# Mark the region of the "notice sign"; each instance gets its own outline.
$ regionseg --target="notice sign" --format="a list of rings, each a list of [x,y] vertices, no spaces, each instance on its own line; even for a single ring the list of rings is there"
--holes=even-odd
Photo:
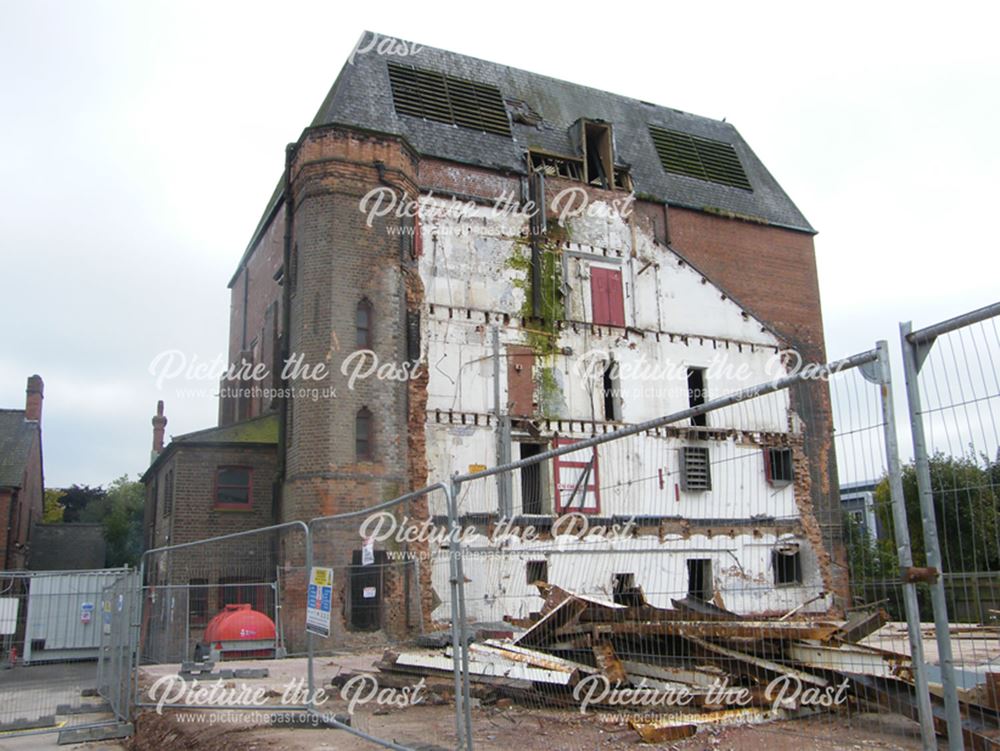
[[[324,637],[328,637],[330,633],[330,624],[332,600],[333,572],[332,568],[313,567],[311,571],[308,594],[306,630]]]

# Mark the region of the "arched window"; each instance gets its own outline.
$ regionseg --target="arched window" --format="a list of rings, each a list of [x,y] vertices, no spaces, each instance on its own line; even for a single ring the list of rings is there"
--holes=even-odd
[[[356,347],[359,349],[372,349],[373,343],[372,328],[373,330],[373,308],[371,302],[366,298],[362,298],[358,303],[356,309]]]
[[[356,440],[356,461],[372,461],[373,457],[372,422],[372,414],[366,407],[362,407],[356,414],[355,428]]]

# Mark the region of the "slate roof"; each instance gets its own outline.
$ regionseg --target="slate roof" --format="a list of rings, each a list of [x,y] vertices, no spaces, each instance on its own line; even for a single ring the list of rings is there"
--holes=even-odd
[[[338,124],[402,136],[421,154],[468,164],[526,174],[526,149],[537,149],[564,155],[578,154],[570,129],[581,118],[612,123],[616,164],[630,167],[635,194],[671,205],[715,213],[732,214],[799,231],[816,232],[732,124],[444,50],[404,42],[417,53],[406,56],[383,55],[373,51],[357,53],[347,61],[310,125],[315,126]],[[540,126],[511,121],[512,138],[396,113],[387,66],[392,63],[430,70],[463,79],[495,85],[507,103],[508,114],[523,104],[542,117]],[[649,131],[651,125],[733,145],[753,190],[747,190],[667,172],[662,166]],[[242,267],[282,198],[283,186],[279,181],[238,268]],[[373,34],[365,31],[358,49],[365,49]]]
[[[0,409],[0,487],[18,488],[22,487],[26,467],[34,441],[40,432],[38,422],[29,422],[24,419],[25,410]]]
[[[270,413],[265,415],[220,427],[214,427],[176,436],[171,436],[171,443],[269,443],[278,444],[278,414]]]
[[[244,444],[248,446],[277,445],[279,433],[279,421],[277,413],[271,413],[229,425],[210,428],[170,437],[170,441],[142,475],[142,482],[146,481],[169,455],[177,449],[185,446],[202,447],[209,445],[220,445]]]
[[[697,209],[717,209],[760,218],[777,225],[813,233],[813,228],[731,124],[440,49],[416,46],[417,53],[403,57],[378,54],[374,51],[357,54],[347,62],[313,121],[312,125],[345,124],[404,136],[422,154],[473,164],[526,172],[525,149],[532,148],[565,154],[576,154],[569,130],[580,117],[612,123],[617,164],[630,165],[635,191],[674,205]],[[520,100],[544,118],[540,126],[512,122],[513,139],[395,113],[387,68],[388,63],[408,65],[497,86],[505,100]],[[734,145],[752,186],[750,191],[668,173],[662,167],[647,126],[652,125]]]

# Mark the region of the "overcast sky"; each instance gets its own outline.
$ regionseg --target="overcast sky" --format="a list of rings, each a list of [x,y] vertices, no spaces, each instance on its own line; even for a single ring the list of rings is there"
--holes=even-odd
[[[22,407],[26,376],[38,372],[47,383],[43,423],[46,485],[100,484],[147,467],[155,400],[166,399],[170,434],[215,425],[218,407],[209,387],[201,398],[158,388],[148,371],[155,354],[172,348],[206,361],[226,352],[230,278],[282,169],[284,148],[308,123],[365,28],[732,122],[820,233],[816,240],[828,352],[833,358],[867,348],[880,337],[895,343],[900,319],[925,325],[999,299],[996,226],[1000,123],[997,6],[948,3],[923,12],[924,4],[686,3],[555,5],[541,2],[488,4],[380,3],[38,2],[0,2],[0,158],[3,333],[0,343],[0,407]]]

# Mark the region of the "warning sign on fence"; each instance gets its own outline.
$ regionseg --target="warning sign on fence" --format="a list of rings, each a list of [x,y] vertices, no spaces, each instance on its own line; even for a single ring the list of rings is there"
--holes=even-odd
[[[332,599],[333,573],[332,568],[312,567],[308,591],[308,603],[306,625],[307,631],[327,638],[330,633],[330,623]]]

